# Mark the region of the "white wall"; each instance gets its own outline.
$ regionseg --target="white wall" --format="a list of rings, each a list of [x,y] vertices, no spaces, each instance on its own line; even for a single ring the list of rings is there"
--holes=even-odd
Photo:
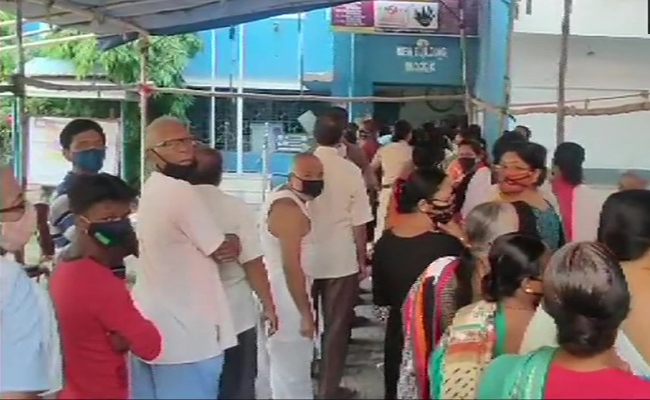
[[[650,63],[650,41],[642,39],[572,37],[570,41],[569,66],[567,81],[567,100],[613,96],[636,93],[650,88],[650,75],[647,70]],[[650,169],[650,112],[640,112],[623,115],[590,117],[567,117],[566,140],[578,142],[586,148],[587,154],[586,167],[621,169],[631,168]],[[535,102],[556,101],[559,51],[559,36],[516,34],[513,39],[512,73],[512,104]],[[555,146],[555,115],[539,115],[518,116],[517,124],[529,125],[533,131],[534,140],[543,144],[552,152]],[[618,102],[596,103],[603,106],[622,104]]]
[[[571,22],[571,34],[589,36],[636,37],[648,38],[648,0],[573,0],[573,10]],[[561,21],[563,14],[563,0],[532,0],[531,15],[526,14],[526,0],[519,0],[519,17],[515,24],[515,31],[523,33],[550,34],[560,34],[561,28]]]

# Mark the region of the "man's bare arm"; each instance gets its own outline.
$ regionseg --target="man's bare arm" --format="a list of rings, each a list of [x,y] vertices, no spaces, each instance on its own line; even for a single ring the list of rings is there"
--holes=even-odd
[[[255,293],[262,304],[264,311],[275,312],[275,308],[270,285],[266,268],[262,257],[258,257],[247,262],[242,265],[248,282],[251,288]]]
[[[367,263],[367,227],[364,223],[364,225],[356,226],[353,227],[353,231],[356,250],[357,259],[360,267],[364,267]],[[365,271],[359,271],[363,273]]]
[[[308,316],[313,319],[313,314],[306,284],[306,280],[301,260],[301,244],[309,229],[309,222],[296,203],[289,199],[279,199],[273,204],[269,213],[268,228],[271,234],[279,239],[286,282],[290,293],[296,305],[302,316]]]

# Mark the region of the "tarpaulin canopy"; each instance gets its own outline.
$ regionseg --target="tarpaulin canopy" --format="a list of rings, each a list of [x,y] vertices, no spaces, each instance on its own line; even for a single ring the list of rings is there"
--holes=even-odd
[[[352,2],[354,0],[73,0],[22,0],[23,18],[29,21],[45,22],[62,28],[79,30],[99,35],[102,48],[110,48],[128,42],[142,35],[170,35],[194,32],[230,26],[283,14],[303,12]],[[0,10],[15,12],[17,0],[0,0]]]

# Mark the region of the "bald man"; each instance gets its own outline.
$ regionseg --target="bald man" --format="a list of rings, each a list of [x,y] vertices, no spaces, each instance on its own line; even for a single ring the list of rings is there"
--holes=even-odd
[[[641,174],[634,171],[626,171],[621,175],[618,186],[620,191],[626,190],[641,189],[648,189],[648,181],[639,175]]]
[[[237,260],[220,264],[219,270],[226,292],[232,315],[236,315],[234,322],[235,331],[239,345],[226,350],[220,390],[220,399],[256,399],[255,383],[257,375],[257,323],[260,319],[259,309],[254,300],[253,290],[262,305],[263,313],[271,335],[277,326],[277,318],[266,268],[263,260],[256,215],[249,205],[242,200],[224,192],[218,187],[221,181],[223,160],[219,151],[201,145],[195,150],[198,164],[195,176],[191,180],[201,196],[210,207],[213,219],[225,232],[238,235],[241,243],[241,253]]]
[[[0,398],[25,399],[38,399],[43,395],[58,392],[62,387],[62,368],[58,328],[50,299],[40,286],[30,279],[21,265],[3,255],[0,259]],[[36,213],[32,205],[26,201],[22,188],[16,180],[11,169],[5,166],[0,166],[0,247],[4,253],[14,253],[22,249],[27,243],[36,227]]]
[[[213,212],[190,182],[196,171],[195,141],[185,124],[173,117],[161,117],[151,123],[145,132],[146,157],[155,169],[143,185],[138,210],[137,234],[140,246],[140,255],[136,281],[132,293],[135,301],[142,313],[157,326],[163,338],[163,349],[159,357],[148,362],[132,357],[130,370],[132,397],[138,399],[184,398],[201,399],[218,399],[225,350],[237,344],[236,332],[219,269],[223,263],[237,260],[240,254],[239,241],[234,237],[230,241],[215,220]]]
[[[311,278],[306,275],[304,262],[306,250],[306,238],[311,230],[311,224],[306,205],[320,195],[324,187],[323,174],[323,166],[320,160],[312,154],[301,154],[296,156],[292,172],[287,184],[273,191],[262,208],[260,225],[263,254],[268,271],[279,319],[279,328],[275,335],[269,338],[267,347],[270,361],[270,380],[273,399],[314,399],[311,376],[315,328],[315,320],[310,296]]]

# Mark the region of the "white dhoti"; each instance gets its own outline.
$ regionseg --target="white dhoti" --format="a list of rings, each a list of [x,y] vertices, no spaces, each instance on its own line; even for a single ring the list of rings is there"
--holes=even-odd
[[[278,331],[268,339],[267,344],[269,359],[269,367],[270,384],[273,399],[314,399],[311,375],[311,363],[313,359],[314,345],[313,338],[306,338],[300,334],[301,317],[293,299],[290,294],[283,274],[276,274],[270,277],[272,291],[275,302],[278,319]],[[307,289],[309,294],[311,288],[308,284]]]
[[[257,346],[258,350],[257,365],[257,373],[255,385],[256,395],[256,400],[268,400],[272,399],[272,395],[269,372],[270,364],[267,346],[267,342],[268,340],[266,331],[264,325],[260,323],[257,327]]]

